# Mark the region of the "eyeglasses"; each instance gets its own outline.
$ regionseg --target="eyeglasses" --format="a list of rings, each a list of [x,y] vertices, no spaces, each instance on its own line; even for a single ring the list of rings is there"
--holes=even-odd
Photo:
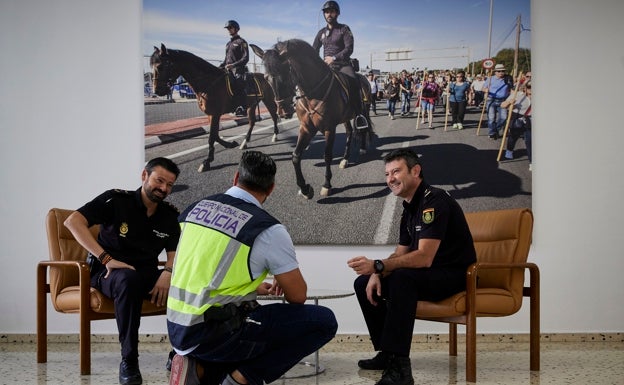
[[[497,70],[493,72],[497,73],[501,73],[506,71],[503,70]]]

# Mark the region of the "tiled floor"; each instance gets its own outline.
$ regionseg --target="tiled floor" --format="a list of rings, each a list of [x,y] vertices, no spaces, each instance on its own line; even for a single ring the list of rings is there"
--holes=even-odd
[[[624,345],[623,341],[577,342],[558,342],[544,341],[541,346],[541,371],[529,372],[528,343],[487,342],[477,344],[477,382],[481,384],[624,384]],[[92,345],[92,374],[88,376],[79,376],[77,343],[49,343],[48,363],[36,364],[36,344],[27,342],[0,343],[0,384],[118,384],[119,347],[116,343],[97,342]],[[380,378],[381,372],[358,370],[356,363],[358,359],[370,357],[373,353],[365,347],[359,351],[347,351],[334,343],[320,352],[320,361],[326,372],[314,377],[280,380],[274,383],[281,385],[330,385],[373,384]],[[462,351],[463,345],[458,346],[459,357],[448,357],[446,343],[415,343],[411,355],[413,373],[416,384],[465,384],[465,356]],[[164,367],[169,348],[167,343],[147,342],[140,345],[140,364],[145,384],[168,384],[168,373]],[[311,368],[299,364],[288,375],[309,373]]]

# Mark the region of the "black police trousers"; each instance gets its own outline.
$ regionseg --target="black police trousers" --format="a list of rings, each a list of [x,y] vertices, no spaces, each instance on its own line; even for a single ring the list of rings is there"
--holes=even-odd
[[[371,305],[366,296],[366,288],[370,275],[364,275],[358,276],[354,283],[355,292],[360,306],[375,350],[382,351],[405,357],[409,356],[415,319],[416,305],[419,300],[438,301],[465,290],[466,274],[466,268],[431,268],[396,269],[381,280],[382,294],[381,298],[376,297],[377,306]]]
[[[152,290],[162,271],[156,267],[133,270],[129,269],[114,269],[107,278],[103,278],[106,274],[106,268],[100,264],[98,273],[92,274],[91,286],[97,289],[114,301],[115,317],[119,334],[119,341],[121,345],[121,357],[134,363],[138,358],[138,339],[142,304],[143,300],[149,297],[148,293]]]

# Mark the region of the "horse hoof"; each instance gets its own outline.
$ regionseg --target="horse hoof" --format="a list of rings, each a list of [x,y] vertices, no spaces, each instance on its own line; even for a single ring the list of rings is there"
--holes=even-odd
[[[210,163],[206,161],[203,161],[198,168],[198,172],[201,173],[210,169]]]
[[[348,162],[346,159],[343,159],[339,164],[339,168],[342,169],[343,169],[347,168]]]
[[[320,195],[324,197],[326,197],[330,195],[331,190],[330,188],[322,187],[321,192],[320,190]]]
[[[310,185],[306,185],[304,188],[307,192],[308,193],[304,193],[301,189],[298,191],[298,195],[302,196],[306,199],[312,199],[314,195],[314,191],[312,187]]]
[[[271,142],[274,143],[277,141],[277,134],[274,134],[272,137]]]
[[[246,139],[244,140],[243,141],[239,148],[241,150],[247,149],[247,141]]]

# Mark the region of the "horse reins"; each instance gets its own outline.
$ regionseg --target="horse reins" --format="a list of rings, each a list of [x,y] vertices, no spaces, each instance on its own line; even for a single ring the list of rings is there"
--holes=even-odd
[[[324,84],[328,77],[330,77],[330,83],[325,93],[320,101],[311,111],[305,104],[301,103],[301,105],[308,114],[311,115],[319,112],[315,109],[320,105],[323,104],[329,95],[329,94],[332,89],[336,75],[330,69],[326,75],[309,93],[313,93],[316,91]],[[303,99],[310,100],[303,92],[299,100]]]

